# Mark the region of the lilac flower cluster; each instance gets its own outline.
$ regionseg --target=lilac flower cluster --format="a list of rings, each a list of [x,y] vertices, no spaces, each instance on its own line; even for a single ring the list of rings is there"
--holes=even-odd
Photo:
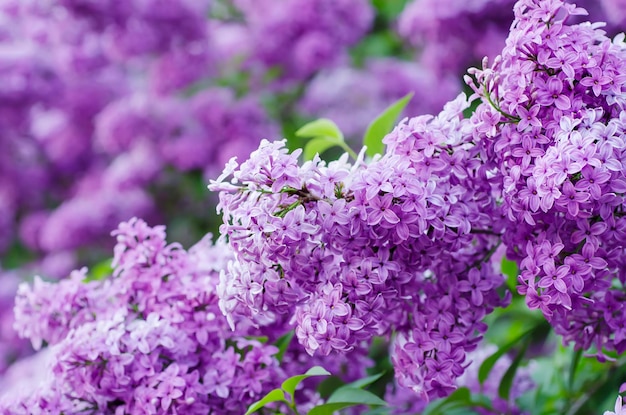
[[[481,0],[473,1],[449,0],[414,0],[405,6],[398,23],[398,33],[418,49],[419,60],[422,65],[440,74],[462,74],[468,66],[477,64],[485,55],[491,59],[498,55],[504,45],[512,20],[510,12],[515,2],[514,0]],[[578,0],[576,4],[585,8],[590,12],[590,17],[595,21],[605,21],[609,24],[608,29],[611,35],[623,30],[626,19],[626,8],[623,0]]]
[[[571,16],[583,14],[584,10],[556,1],[543,2],[523,1],[515,5],[516,19],[504,50],[491,66],[474,72],[473,90],[488,103],[478,108],[472,119],[475,138],[484,144],[484,150],[497,168],[497,178],[501,181],[503,214],[510,220],[502,239],[508,248],[507,256],[518,261],[521,267],[520,288],[530,308],[540,308],[559,334],[586,350],[593,345],[622,353],[626,349],[623,285],[625,281],[623,251],[626,243],[625,222],[623,207],[626,184],[624,164],[626,120],[626,45],[623,34],[611,41],[596,24],[567,25]]]
[[[518,261],[521,267],[520,288],[531,308],[540,308],[559,334],[586,350],[593,344],[622,352],[626,343],[623,333],[622,199],[626,189],[623,168],[626,51],[623,34],[612,41],[593,23],[568,24],[569,17],[583,14],[583,10],[556,0],[546,1],[520,0],[515,7],[516,19],[504,49],[492,67],[474,71],[470,84],[482,100],[469,120],[461,114],[471,104],[462,97],[449,103],[437,117],[425,116],[405,120],[384,140],[387,153],[364,164],[361,156],[350,166],[347,155],[328,165],[317,158],[298,166],[298,151],[288,154],[283,142],[263,143],[241,167],[231,160],[222,176],[209,188],[221,191],[219,208],[225,217],[221,230],[236,253],[220,281],[220,306],[234,327],[251,321],[262,327],[293,317],[298,339],[309,353],[346,352],[377,335],[396,334],[391,354],[398,382],[426,398],[449,394],[465,367],[463,362],[486,328],[481,319],[506,300],[496,294],[502,278],[490,260],[502,241],[507,246],[507,256]]]
[[[165,4],[155,0],[111,1],[100,4],[78,0],[51,0],[46,2],[3,0],[0,4],[0,18],[4,24],[0,38],[0,70],[5,81],[0,92],[0,142],[5,150],[0,158],[0,209],[2,213],[0,251],[5,251],[17,238],[40,257],[72,253],[79,247],[105,241],[109,229],[135,215],[149,219],[170,219],[158,204],[165,180],[172,186],[180,185],[181,177],[165,178],[162,172],[169,166],[180,172],[201,171],[211,177],[232,155],[246,155],[258,145],[259,137],[277,136],[278,128],[267,117],[254,90],[241,101],[234,90],[215,87],[231,72],[243,70],[232,63],[244,60],[247,68],[262,76],[280,66],[282,80],[303,81],[325,67],[344,60],[346,49],[365,35],[373,18],[373,8],[366,0],[326,1],[277,3],[239,2],[231,4],[245,24],[219,21],[219,6],[207,1],[176,0]],[[238,40],[244,47],[229,47]],[[233,28],[239,33],[233,41]]]
[[[186,252],[177,244],[166,244],[164,227],[149,228],[144,221],[133,220],[121,224],[116,233],[113,276],[103,281],[86,282],[86,269],[76,271],[70,278],[55,284],[36,281],[34,286],[21,285],[16,302],[16,327],[21,335],[30,338],[36,348],[40,348],[43,340],[48,344],[46,362],[48,373],[55,376],[52,383],[44,375],[39,388],[30,387],[25,395],[17,388],[4,394],[0,400],[3,414],[76,413],[88,410],[92,413],[165,414],[177,413],[196,414],[226,414],[243,413],[249,404],[277,385],[285,376],[276,359],[277,348],[245,337],[253,333],[242,331],[231,332],[219,310],[215,289],[218,279],[218,271],[231,255],[224,245],[212,245],[208,237]]]
[[[392,357],[399,382],[426,397],[442,396],[454,389],[454,379],[464,371],[465,354],[474,349],[486,327],[480,320],[495,307],[506,303],[496,292],[504,280],[490,260],[499,243],[499,218],[494,191],[482,153],[472,144],[471,123],[460,114],[469,104],[462,96],[450,103],[438,117],[425,116],[403,121],[386,139],[388,153],[366,164],[360,159],[350,166],[346,156],[327,164],[317,158],[299,167],[297,151],[289,155],[282,142],[265,142],[239,167],[233,159],[222,176],[209,187],[221,191],[219,208],[225,215],[221,233],[227,237],[236,254],[220,281],[220,306],[235,327],[253,321],[262,327],[284,321],[295,315],[296,336],[310,354],[349,351],[375,336],[397,334]],[[232,174],[231,183],[222,181]]]
[[[142,220],[133,219],[120,224],[116,232],[112,276],[100,281],[90,281],[86,268],[73,272],[69,278],[57,283],[49,283],[37,278],[33,285],[22,284],[17,295],[15,327],[22,336],[27,337],[40,352],[15,364],[3,379],[4,390],[0,397],[0,412],[4,414],[50,414],[54,413],[133,414],[239,414],[287,377],[303,373],[307,368],[322,363],[344,382],[362,378],[371,363],[364,347],[348,355],[311,359],[297,343],[288,344],[279,363],[278,348],[270,344],[289,330],[288,326],[265,327],[262,333],[250,327],[241,326],[233,332],[218,307],[217,286],[220,272],[232,257],[229,247],[221,243],[213,244],[209,234],[186,252],[178,243],[166,244],[164,226],[150,227]],[[320,401],[316,388],[319,381],[306,381],[297,392],[298,407],[304,411]]]
[[[483,415],[502,414],[522,415],[523,413],[516,405],[515,400],[527,392],[537,388],[530,375],[536,368],[532,361],[529,365],[518,369],[513,380],[508,401],[501,398],[498,394],[498,387],[506,371],[512,363],[511,358],[506,355],[501,357],[496,363],[490,372],[488,380],[482,384],[478,381],[478,372],[482,363],[498,349],[494,345],[482,343],[479,348],[468,354],[467,358],[470,362],[465,371],[457,380],[457,386],[468,388],[472,394],[481,394],[490,398],[490,406],[471,408],[476,412]],[[415,394],[413,390],[395,384],[389,385],[384,399],[393,409],[392,414],[403,415],[409,413],[422,413],[426,407],[426,401],[415,399]]]

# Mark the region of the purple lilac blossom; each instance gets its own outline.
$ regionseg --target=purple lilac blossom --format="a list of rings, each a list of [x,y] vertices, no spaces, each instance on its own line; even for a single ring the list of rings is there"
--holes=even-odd
[[[612,40],[606,37],[599,23],[568,24],[570,17],[584,14],[585,10],[557,1],[542,2],[524,1],[515,4],[516,19],[502,54],[495,59],[493,64],[471,72],[475,78],[470,84],[486,103],[478,108],[472,118],[474,136],[483,146],[497,172],[494,179],[501,182],[502,211],[509,223],[502,239],[507,247],[507,256],[520,264],[519,292],[525,295],[530,308],[539,308],[563,339],[585,350],[595,344],[598,350],[614,350],[621,354],[626,349],[625,312],[622,286],[625,282],[623,252],[626,242],[624,228],[623,200],[626,189],[625,169],[623,164],[626,94],[626,46],[623,33]]]
[[[310,358],[297,342],[291,342],[280,363],[277,359],[278,348],[271,344],[291,329],[287,324],[276,324],[261,331],[250,325],[241,325],[233,331],[219,309],[217,290],[220,274],[233,256],[229,246],[221,242],[213,243],[210,233],[186,252],[178,243],[167,244],[164,226],[149,227],[144,221],[136,219],[121,223],[113,233],[117,241],[114,250],[112,275],[98,281],[90,281],[86,267],[75,271],[68,278],[56,283],[47,282],[37,277],[32,285],[20,284],[15,306],[15,327],[21,336],[28,338],[39,352],[35,356],[20,360],[7,374],[0,400],[0,414],[73,414],[88,410],[95,414],[219,414],[238,415],[289,376],[301,374],[314,365],[323,365],[344,382],[354,381],[366,375],[366,369],[373,365],[364,346],[349,354]],[[322,400],[316,390],[319,380],[306,380],[296,392],[299,409],[305,411]],[[261,335],[269,338],[262,344]],[[276,410],[287,410],[277,405]]]
[[[13,310],[15,296],[21,279],[17,272],[13,271],[5,271],[0,269],[0,277],[2,280],[0,295],[0,372],[2,380],[6,372],[11,366],[13,362],[30,355],[32,353],[32,349],[26,340],[20,338],[17,333],[13,328],[14,320]]]
[[[21,391],[22,383],[15,383],[0,399],[3,414],[57,413],[75,413],[89,409],[94,413],[163,414],[178,413],[199,414],[203,413],[228,414],[243,413],[248,405],[275,386],[285,375],[275,358],[278,348],[243,337],[252,333],[239,331],[231,332],[219,309],[215,290],[219,271],[230,255],[226,246],[211,244],[209,236],[186,252],[178,244],[166,244],[164,227],[149,228],[144,221],[134,219],[121,225],[114,234],[117,240],[113,262],[114,275],[102,281],[86,281],[86,269],[76,270],[69,279],[53,284],[38,279],[32,287],[24,284],[20,288],[16,302],[16,327],[20,334],[30,339],[37,350],[44,342],[48,345],[44,350],[47,369],[38,388],[28,385],[28,394]],[[53,376],[54,383],[44,379]]]
[[[437,73],[458,75],[463,73],[468,66],[477,64],[485,55],[491,59],[501,52],[512,21],[511,11],[515,0],[414,0],[407,4],[398,21],[398,33],[418,49],[419,62],[425,67]],[[622,0],[580,0],[571,2],[588,10],[592,21],[608,21],[608,32],[613,35],[623,30],[626,19],[626,3]]]
[[[464,373],[466,354],[473,351],[486,327],[481,319],[495,307],[506,303],[495,292],[503,281],[490,259],[504,241],[508,257],[520,263],[520,290],[531,308],[540,308],[558,333],[584,350],[593,345],[622,353],[626,348],[622,306],[623,260],[622,198],[626,190],[623,165],[626,48],[623,34],[612,41],[593,23],[568,24],[569,17],[583,15],[585,10],[557,1],[520,0],[515,7],[515,20],[505,48],[492,67],[472,71],[475,96],[450,102],[438,116],[424,116],[402,121],[384,140],[387,153],[366,163],[360,158],[350,165],[346,155],[329,165],[316,158],[299,166],[299,150],[289,155],[283,142],[263,142],[245,163],[229,162],[222,176],[209,187],[221,191],[219,208],[225,217],[221,229],[236,255],[220,278],[220,306],[234,328],[242,322],[266,326],[295,314],[297,340],[311,353],[346,352],[377,335],[397,333],[391,352],[398,382],[426,399],[447,394],[456,388],[455,379]],[[469,120],[460,116],[476,97],[483,99]]]
[[[608,410],[603,413],[603,415],[626,415],[626,407],[623,403],[623,399],[621,395],[618,395],[617,400],[616,398],[615,406],[613,411]]]
[[[240,167],[233,159],[221,177],[209,187],[221,191],[219,208],[225,216],[221,231],[235,251],[235,257],[219,280],[220,306],[234,327],[252,321],[263,327],[295,314],[296,337],[310,354],[346,353],[375,336],[397,334],[391,354],[399,383],[426,398],[446,395],[455,388],[454,379],[464,372],[465,354],[474,349],[486,327],[480,320],[495,308],[507,302],[495,292],[504,280],[489,260],[497,247],[500,219],[482,155],[473,144],[469,120],[460,115],[469,104],[462,95],[435,117],[423,116],[403,121],[386,139],[387,153],[367,164],[360,158],[351,166],[346,156],[327,164],[317,158],[298,166],[298,151],[288,154],[282,142],[265,142]],[[232,174],[231,182],[223,181]]]
[[[484,395],[490,399],[492,411],[485,407],[475,407],[471,410],[484,415],[504,414],[519,415],[525,414],[516,407],[515,400],[526,392],[535,388],[534,383],[530,377],[531,371],[535,370],[532,362],[527,366],[520,367],[517,371],[511,388],[509,402],[503,400],[498,394],[498,387],[503,376],[511,364],[511,359],[506,355],[500,358],[491,370],[488,379],[481,385],[478,380],[478,370],[484,360],[493,354],[497,349],[494,345],[486,344],[481,344],[479,348],[468,354],[467,359],[469,364],[466,370],[457,380],[457,386],[468,388],[471,393]],[[392,414],[403,415],[409,413],[421,413],[426,406],[426,402],[415,398],[415,394],[413,390],[394,383],[389,385],[384,399],[393,409]]]

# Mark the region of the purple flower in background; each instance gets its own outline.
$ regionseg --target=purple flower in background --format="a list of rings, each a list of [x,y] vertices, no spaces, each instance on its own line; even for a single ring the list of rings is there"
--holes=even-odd
[[[455,97],[461,88],[456,78],[444,76],[439,77],[421,66],[411,62],[388,59],[369,59],[362,69],[346,66],[323,71],[311,81],[299,105],[303,114],[333,119],[347,137],[358,137],[364,133],[368,123],[388,106],[412,91],[414,95],[404,112],[406,115],[412,116],[439,111],[447,101]]]
[[[347,47],[353,45],[364,35],[371,25],[374,15],[372,6],[366,0],[289,0],[279,3],[269,0],[235,0],[235,4],[243,14],[252,45],[249,66],[262,65],[266,68],[277,67],[281,72],[281,80],[304,80],[322,69],[336,64],[344,59]]]

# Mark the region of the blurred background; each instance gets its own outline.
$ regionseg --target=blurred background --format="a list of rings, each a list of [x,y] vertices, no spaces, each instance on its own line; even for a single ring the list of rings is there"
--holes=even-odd
[[[107,269],[114,240],[109,234],[120,222],[137,215],[151,224],[167,224],[170,238],[188,247],[208,232],[218,233],[219,219],[215,213],[215,197],[205,188],[209,180],[218,176],[231,156],[244,160],[262,139],[287,139],[291,149],[304,145],[293,133],[304,123],[322,117],[334,120],[357,151],[369,122],[386,107],[411,91],[415,95],[405,111],[406,116],[438,112],[447,101],[466,90],[461,79],[466,69],[501,51],[513,17],[511,0],[9,0],[0,0],[0,375],[19,357],[32,353],[29,344],[17,337],[12,328],[13,299],[18,284],[37,275],[49,280],[65,278],[73,269],[83,266]],[[606,31],[612,35],[626,26],[626,0],[585,0],[577,3],[589,10],[591,20],[607,21]]]

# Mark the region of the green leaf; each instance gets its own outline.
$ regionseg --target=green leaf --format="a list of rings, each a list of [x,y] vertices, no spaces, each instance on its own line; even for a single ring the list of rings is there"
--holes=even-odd
[[[498,391],[499,396],[508,402],[511,387],[513,383],[514,378],[518,368],[524,357],[531,340],[530,336],[525,339],[522,347],[519,351],[511,364],[501,379]]]
[[[308,370],[305,374],[301,375],[297,375],[289,378],[282,383],[281,388],[286,392],[293,398],[295,390],[299,383],[303,380],[310,377],[317,376],[327,376],[332,375],[323,368],[319,366],[314,366]]]
[[[363,388],[375,382],[379,379],[384,375],[384,373],[380,373],[378,374],[366,377],[345,385],[338,389],[345,388],[351,388],[358,389]]]
[[[113,271],[112,265],[112,257],[97,264],[91,268],[91,271],[87,277],[82,281],[86,283],[93,281],[97,281],[102,280],[112,275]]]
[[[390,408],[386,407],[377,407],[369,410],[362,415],[390,415]]]
[[[537,326],[533,326],[533,327],[523,332],[511,341],[499,348],[496,352],[486,359],[481,365],[478,372],[478,379],[481,385],[486,379],[497,361],[513,347],[537,328]]]
[[[380,406],[385,406],[388,404],[376,395],[366,390],[356,388],[342,387],[330,396],[326,403],[350,403]]]
[[[245,415],[248,415],[253,413],[264,407],[267,403],[276,402],[282,401],[283,402],[287,402],[285,398],[284,391],[280,389],[274,389],[267,394],[260,400],[250,405]]]
[[[370,124],[364,136],[363,144],[367,147],[366,154],[372,158],[375,154],[382,154],[384,150],[383,138],[393,129],[397,119],[413,96],[413,93],[410,93],[405,96],[388,107],[375,119]]]
[[[308,412],[308,415],[333,415],[337,411],[341,409],[349,407],[358,405],[358,403],[327,403],[315,407]]]
[[[328,149],[341,144],[341,142],[336,141],[332,137],[326,136],[319,136],[308,141],[304,147],[303,153],[303,157],[305,161],[312,160],[316,154],[321,154]]]
[[[279,338],[275,344],[277,348],[278,346],[279,351],[276,356],[277,360],[281,363],[286,351],[294,336],[295,332],[296,331],[292,330],[291,331]]]
[[[335,140],[337,142],[343,142],[344,140],[343,134],[335,123],[328,119],[322,118],[306,124],[296,131],[296,136],[305,138],[322,137],[328,137]]]
[[[263,344],[266,344],[268,341],[269,340],[267,336],[244,336],[245,339],[250,340],[256,341]]]
[[[356,388],[350,388],[346,385],[333,393],[326,403],[318,406],[309,411],[308,415],[331,415],[339,410],[347,407],[359,405],[380,406],[386,406],[387,403],[371,392]]]
[[[325,401],[339,388],[345,386],[345,382],[342,381],[339,377],[335,376],[329,376],[320,382],[316,389],[322,399]]]
[[[403,10],[408,0],[373,0],[373,4],[379,14],[383,15],[386,19],[390,20],[397,17],[399,13]]]
[[[447,397],[438,401],[436,401],[427,406],[421,415],[448,415],[449,411],[453,409],[465,406],[466,410],[470,405],[471,395],[469,389],[462,387],[455,391]]]
[[[514,291],[518,283],[517,279],[519,274],[519,270],[516,262],[509,260],[504,256],[501,263],[501,270],[503,274],[507,277],[507,284],[510,289]]]
[[[568,374],[569,378],[568,379],[568,388],[571,392],[573,390],[576,372],[582,356],[583,352],[582,348],[577,348],[574,352],[571,359]]]
[[[23,244],[16,242],[10,246],[8,250],[0,260],[0,267],[5,270],[9,270],[19,268],[35,259],[35,255],[27,248]]]

